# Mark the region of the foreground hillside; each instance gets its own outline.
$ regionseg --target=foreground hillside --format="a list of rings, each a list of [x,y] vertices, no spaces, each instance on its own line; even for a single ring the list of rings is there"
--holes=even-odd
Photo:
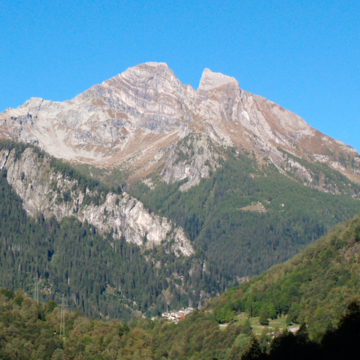
[[[211,314],[195,312],[177,324],[170,324],[163,320],[139,320],[124,324],[118,320],[104,321],[81,317],[79,313],[64,312],[64,321],[60,327],[62,309],[50,300],[46,305],[37,303],[19,291],[13,293],[8,290],[0,290],[0,358],[6,360],[40,359],[44,360],[83,359],[103,359],[107,360],[124,359],[172,360],[203,359],[245,360],[256,359],[270,360],[291,359],[327,360],[336,359],[358,359],[358,343],[360,339],[360,305],[355,302],[350,303],[337,329],[328,329],[321,340],[317,342],[309,339],[305,324],[295,334],[286,332],[274,337],[264,331],[260,338],[254,337],[248,325],[231,325],[221,330]]]
[[[250,326],[232,325],[224,330],[220,330],[218,325],[211,314],[196,311],[178,324],[170,323],[163,320],[149,320],[139,319],[126,323],[115,320],[107,321],[82,317],[79,312],[65,312],[65,336],[60,336],[60,329],[61,309],[53,301],[49,301],[46,305],[36,302],[20,291],[14,293],[8,290],[0,290],[0,359],[15,359],[20,360],[36,359],[51,360],[70,359],[103,359],[107,360],[124,359],[132,360],[155,359],[207,359],[215,357],[221,359],[237,359],[240,348],[236,339],[240,339],[240,344],[246,347],[251,334]]]
[[[214,311],[219,322],[228,322],[237,319],[237,314],[244,311],[250,316],[261,316],[271,318],[280,315],[286,315],[289,323],[308,324],[311,337],[316,337],[328,328],[337,325],[349,302],[360,299],[360,214],[357,214],[354,218],[337,226],[325,236],[309,246],[293,258],[283,264],[277,265],[246,283],[231,289],[212,301],[210,306]]]

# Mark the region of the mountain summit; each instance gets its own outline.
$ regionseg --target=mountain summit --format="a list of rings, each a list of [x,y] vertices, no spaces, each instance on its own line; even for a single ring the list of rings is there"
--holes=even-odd
[[[215,73],[213,72],[209,69],[205,68],[202,75],[199,86],[198,91],[202,91],[200,90],[206,91],[210,90],[226,85],[230,84],[234,84],[235,86],[239,87],[239,85],[236,79],[222,74],[220,73]]]
[[[131,68],[99,85],[95,85],[70,101],[54,102],[36,98],[32,98],[16,109],[9,108],[0,114],[0,137],[38,145],[55,157],[108,168],[120,166],[131,174],[130,179],[143,178],[155,171],[160,171],[165,181],[179,181],[193,172],[193,179],[189,187],[195,184],[210,171],[218,166],[218,158],[210,147],[224,146],[254,154],[258,162],[270,161],[276,165],[281,173],[286,167],[283,153],[279,148],[299,158],[304,158],[311,162],[321,162],[341,172],[354,181],[360,181],[360,158],[356,150],[313,129],[299,116],[270,101],[241,89],[236,79],[207,69],[203,71],[199,87],[196,91],[190,85],[183,85],[166,64],[149,62]],[[193,161],[169,177],[169,170],[173,163],[174,151],[180,140],[198,133],[195,148],[206,149],[201,161],[195,166]],[[309,184],[313,181],[310,172],[295,162],[292,167],[296,167]]]

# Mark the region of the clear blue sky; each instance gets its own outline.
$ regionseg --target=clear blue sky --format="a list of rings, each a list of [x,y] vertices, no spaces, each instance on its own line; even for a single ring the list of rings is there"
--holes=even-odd
[[[360,151],[360,1],[334,1],[328,0],[296,1],[225,1],[161,1],[129,1],[55,0],[49,1],[1,0],[0,8],[0,112],[9,107],[17,107],[33,96],[60,101],[71,98],[93,85],[101,82],[137,64],[149,61],[166,62],[183,83],[188,83],[197,88],[204,67],[235,77],[243,89],[263,96],[302,116],[310,125],[331,136],[350,144]]]

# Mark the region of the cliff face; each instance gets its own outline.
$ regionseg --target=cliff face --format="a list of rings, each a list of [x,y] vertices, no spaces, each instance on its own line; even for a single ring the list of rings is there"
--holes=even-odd
[[[220,165],[224,158],[221,153],[209,138],[205,135],[201,133],[192,133],[177,143],[177,145],[165,150],[163,156],[165,160],[161,174],[164,181],[168,183],[173,183],[187,179],[184,184],[180,186],[180,191],[186,191],[191,187],[199,184],[201,179],[209,177],[209,174],[217,169]]]
[[[65,217],[74,216],[82,222],[86,221],[94,226],[102,232],[112,233],[114,238],[125,237],[126,241],[148,248],[171,242],[170,249],[177,255],[191,256],[194,250],[189,240],[185,235],[183,229],[175,226],[172,222],[163,217],[150,213],[146,210],[141,202],[126,193],[119,195],[114,193],[96,194],[97,190],[93,191],[86,189],[85,193],[80,191],[77,180],[72,180],[53,170],[50,165],[50,159],[46,157],[40,158],[32,148],[27,148],[18,159],[14,150],[1,150],[0,155],[0,169],[5,167],[7,171],[7,181],[23,201],[23,207],[30,216],[42,213],[46,219],[54,216],[59,220]],[[96,195],[100,197],[99,204],[95,204],[89,200]]]
[[[167,183],[189,178],[181,190],[186,190],[221,165],[219,153],[222,147],[234,146],[238,151],[245,151],[255,155],[258,162],[263,163],[267,158],[280,168],[287,167],[281,149],[313,163],[321,163],[341,172],[355,182],[360,182],[360,158],[354,149],[311,128],[303,119],[278,105],[261,97],[242,90],[234,78],[204,70],[199,87],[196,91],[188,85],[183,85],[165,63],[147,63],[128,69],[121,74],[93,87],[71,100],[60,103],[33,98],[16,109],[8,109],[0,114],[0,137],[37,144],[55,157],[109,168],[118,167],[128,172],[130,182],[156,172],[161,173]],[[304,178],[311,185],[311,174],[303,168]],[[180,152],[186,155],[186,159],[179,156]],[[301,164],[294,164],[299,169]],[[180,141],[187,137],[185,143]]]

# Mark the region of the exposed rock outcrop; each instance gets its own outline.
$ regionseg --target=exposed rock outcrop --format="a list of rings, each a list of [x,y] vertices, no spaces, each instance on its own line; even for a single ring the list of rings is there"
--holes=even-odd
[[[37,153],[31,148],[27,148],[23,153],[20,158],[16,158],[15,150],[0,150],[0,169],[5,167],[7,171],[7,180],[23,201],[23,206],[27,213],[33,216],[40,213],[46,218],[54,216],[59,220],[65,217],[74,216],[81,221],[86,221],[94,226],[102,232],[112,233],[114,238],[125,237],[126,241],[148,248],[170,242],[172,251],[177,255],[191,256],[194,250],[189,239],[185,236],[184,231],[165,218],[149,212],[140,201],[125,193],[119,195],[110,192],[106,194],[94,194],[98,190],[92,191],[86,188],[86,193],[79,190],[77,180],[72,180],[53,170],[50,165],[50,161],[47,157],[39,158]],[[96,205],[90,201],[86,202],[86,196],[89,200],[94,195],[100,195],[100,203]]]
[[[202,178],[206,178],[219,167],[223,158],[216,147],[208,137],[201,133],[193,133],[179,142],[167,153],[165,164],[162,173],[163,179],[168,183],[172,183],[181,181],[187,179],[185,183],[180,186],[180,191],[186,191],[191,187],[198,184]]]

